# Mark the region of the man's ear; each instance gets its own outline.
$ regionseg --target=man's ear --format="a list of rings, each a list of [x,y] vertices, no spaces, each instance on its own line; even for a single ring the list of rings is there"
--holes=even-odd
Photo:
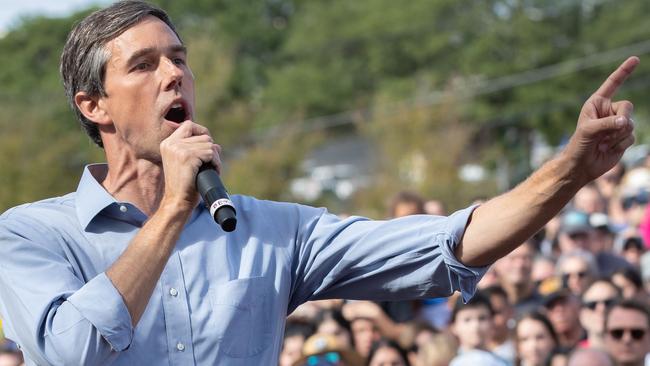
[[[82,91],[75,94],[74,100],[77,107],[80,111],[87,119],[100,125],[103,125],[112,123],[110,118],[105,108],[105,103],[101,97],[90,97],[87,93]]]
[[[453,323],[449,324],[448,329],[452,335],[456,336],[457,337],[458,335],[456,326],[456,322],[451,322]]]

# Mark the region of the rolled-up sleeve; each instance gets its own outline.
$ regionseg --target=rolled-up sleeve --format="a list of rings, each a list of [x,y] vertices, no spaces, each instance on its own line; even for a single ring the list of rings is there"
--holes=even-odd
[[[467,225],[469,221],[470,217],[476,206],[473,206],[466,209],[458,211],[448,217],[445,232],[439,240],[441,243],[440,247],[444,262],[456,275],[458,279],[458,283],[456,289],[459,289],[464,301],[468,301],[472,297],[476,290],[476,286],[487,270],[490,266],[473,267],[465,265],[458,260],[454,254],[463,237]]]
[[[64,247],[57,244],[66,240],[59,233],[46,229],[30,218],[17,215],[4,215],[0,220],[0,313],[4,319],[5,332],[9,338],[17,342],[32,361],[38,364],[59,365],[108,365],[122,351],[128,348],[133,338],[133,329],[130,316],[122,298],[104,272],[94,274],[81,272],[74,262],[74,255]]]
[[[466,301],[476,292],[476,285],[489,267],[469,267],[462,264],[454,255],[454,250],[460,243],[474,208],[470,206],[447,217],[424,215],[415,215],[387,221],[374,221],[359,217],[353,217],[341,220],[325,211],[315,212],[308,208],[302,213],[311,218],[304,221],[297,239],[294,258],[295,277],[290,310],[304,301],[328,298],[337,298],[379,300],[400,300],[431,297],[447,296],[459,290]]]
[[[133,334],[132,320],[125,304],[121,296],[104,272],[94,278],[69,297],[68,301],[83,317],[89,321],[108,342],[115,351],[122,351],[128,348],[132,340]]]

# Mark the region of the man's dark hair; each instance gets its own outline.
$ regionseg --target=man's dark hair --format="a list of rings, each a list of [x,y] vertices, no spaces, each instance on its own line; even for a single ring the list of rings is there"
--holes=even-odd
[[[147,17],[154,16],[167,24],[174,33],[182,41],[168,15],[161,9],[142,1],[129,0],[117,2],[107,8],[94,12],[75,25],[69,34],[61,56],[60,70],[66,95],[71,106],[82,126],[91,139],[99,146],[103,146],[97,125],[85,117],[76,106],[74,99],[77,93],[83,91],[92,97],[107,96],[104,85],[106,65],[111,56],[109,50],[105,47],[107,43]]]
[[[410,366],[410,362],[407,355],[406,351],[395,341],[384,338],[374,342],[371,347],[370,351],[366,360],[365,366],[369,366],[375,355],[380,349],[385,348],[389,348],[395,350],[400,356],[405,366]]]
[[[505,300],[507,303],[508,301],[508,296],[504,289],[499,285],[494,285],[487,287],[482,290],[481,291],[483,295],[490,299],[494,296],[499,296]]]
[[[614,289],[617,295],[617,297],[621,297],[622,296],[622,292],[620,288],[614,284],[610,278],[606,277],[598,277],[597,279],[592,282],[589,286],[587,286],[581,297],[581,300],[584,300],[584,294],[597,284],[605,284],[609,286],[613,289]]]
[[[296,336],[302,336],[305,340],[315,333],[316,329],[315,325],[312,322],[294,319],[286,321],[284,337],[285,338]]]
[[[518,327],[520,323],[524,320],[528,319],[532,320],[537,321],[542,324],[549,333],[554,342],[556,348],[559,344],[559,339],[554,329],[552,324],[546,315],[540,311],[534,310],[524,314],[517,319],[517,327]],[[515,327],[515,339],[517,334],[516,332],[517,328]],[[518,342],[518,339],[515,340]]]
[[[612,273],[611,278],[618,274],[622,276],[632,283],[636,287],[637,291],[643,289],[643,282],[640,274],[638,270],[631,266],[623,267],[618,269]]]
[[[492,307],[491,303],[488,297],[481,291],[479,291],[466,303],[464,303],[462,297],[458,297],[451,314],[450,323],[455,322],[457,316],[460,311],[468,309],[472,309],[481,307],[485,307],[489,312],[491,317],[494,315],[494,311]]]
[[[323,322],[330,319],[335,322],[341,327],[346,330],[350,334],[352,334],[351,326],[349,321],[345,318],[340,310],[332,309],[324,309],[319,311],[315,317],[313,321],[317,328]]]
[[[620,308],[630,310],[635,310],[640,312],[644,314],[646,318],[646,324],[650,329],[650,308],[644,303],[640,301],[633,299],[624,299],[615,303],[609,307],[605,310],[604,323],[605,330],[607,330],[608,323],[609,317],[613,309]]]

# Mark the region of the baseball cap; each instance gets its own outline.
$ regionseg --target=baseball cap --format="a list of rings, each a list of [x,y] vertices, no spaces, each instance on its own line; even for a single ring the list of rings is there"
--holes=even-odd
[[[589,217],[589,223],[591,227],[607,232],[612,233],[616,231],[612,227],[608,215],[604,213],[600,212],[594,212]]]
[[[571,297],[572,295],[569,290],[565,288],[561,288],[545,296],[543,300],[542,301],[542,305],[547,308],[548,308],[555,303],[560,300],[565,301]]]
[[[558,230],[562,233],[570,234],[583,233],[590,232],[593,228],[590,223],[590,218],[588,214],[584,212],[576,210],[571,210],[566,212],[562,215],[560,229]]]
[[[335,337],[331,335],[317,333],[308,338],[304,343],[302,352],[303,356],[292,365],[295,366],[322,366],[339,365],[341,361],[347,366],[363,366],[363,359],[356,352],[341,346]]]

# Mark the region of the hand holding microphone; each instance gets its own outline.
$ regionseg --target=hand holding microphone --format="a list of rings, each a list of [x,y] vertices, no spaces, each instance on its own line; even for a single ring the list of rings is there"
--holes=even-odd
[[[220,178],[215,167],[219,165],[219,159],[214,144],[207,128],[188,120],[182,123],[169,137],[162,141],[160,145],[163,165],[165,173],[165,193],[182,205],[178,207],[184,211],[190,212],[195,206],[198,198],[195,193],[199,193],[214,219],[226,232],[234,231],[236,224],[236,211]],[[198,170],[190,169],[188,165],[192,165],[200,163]]]

